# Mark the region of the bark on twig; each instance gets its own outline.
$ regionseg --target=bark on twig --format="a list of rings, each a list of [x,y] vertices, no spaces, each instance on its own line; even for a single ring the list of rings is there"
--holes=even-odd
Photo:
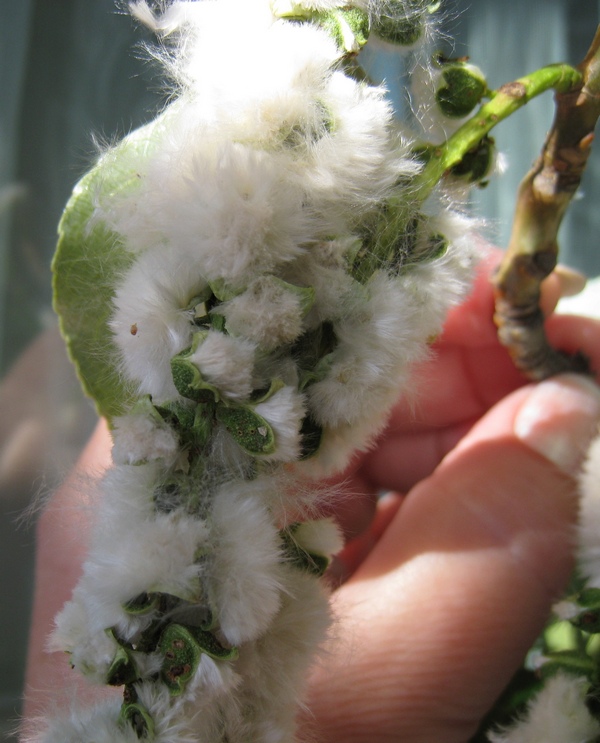
[[[590,372],[589,363],[581,353],[569,355],[551,347],[545,333],[544,318],[539,306],[541,281],[555,269],[558,253],[557,234],[564,214],[580,183],[591,149],[596,122],[600,113],[600,29],[585,59],[579,67],[584,79],[567,92],[557,92],[555,118],[539,158],[520,185],[511,237],[505,257],[494,279],[496,295],[496,321],[501,342],[508,348],[517,366],[531,379],[538,380],[562,372]]]

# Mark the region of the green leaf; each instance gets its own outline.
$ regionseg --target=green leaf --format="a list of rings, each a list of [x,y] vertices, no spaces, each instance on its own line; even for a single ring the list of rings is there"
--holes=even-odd
[[[134,385],[126,384],[118,369],[118,355],[108,323],[113,311],[112,301],[116,283],[135,259],[125,248],[123,241],[102,222],[92,220],[95,202],[103,196],[129,195],[139,187],[140,180],[131,163],[145,160],[151,149],[154,123],[132,134],[113,150],[99,160],[98,164],[77,184],[66,207],[59,225],[59,240],[52,266],[53,272],[54,307],[59,317],[61,330],[85,392],[94,399],[99,413],[109,420],[124,413],[135,399]]]
[[[592,659],[582,653],[578,650],[566,650],[546,654],[545,661],[538,671],[539,675],[543,678],[551,676],[560,671],[576,675],[582,675],[590,678],[594,673],[595,669],[595,665]]]

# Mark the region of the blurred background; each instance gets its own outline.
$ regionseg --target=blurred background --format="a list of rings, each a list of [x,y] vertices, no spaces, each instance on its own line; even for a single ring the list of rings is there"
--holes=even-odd
[[[111,142],[152,117],[164,100],[158,71],[146,61],[137,45],[149,37],[111,0],[0,0],[0,735],[9,738],[19,714],[33,580],[35,516],[27,513],[29,505],[54,488],[71,466],[96,422],[93,406],[83,397],[65,354],[51,307],[50,263],[56,240],[56,225],[74,184],[93,162],[97,151],[94,141]],[[599,21],[600,0],[447,0],[446,32],[454,39],[454,56],[469,55],[484,71],[492,88],[552,61],[567,61],[576,65],[584,55]],[[507,242],[517,185],[538,152],[552,117],[552,97],[548,94],[520,111],[493,134],[508,163],[507,173],[473,195],[472,209],[487,220],[487,237],[501,246]],[[597,247],[600,224],[600,147],[589,164],[579,200],[573,205],[562,231],[561,260],[593,277],[600,274],[600,251]],[[381,52],[367,59],[371,73],[394,89],[402,72],[395,58]]]

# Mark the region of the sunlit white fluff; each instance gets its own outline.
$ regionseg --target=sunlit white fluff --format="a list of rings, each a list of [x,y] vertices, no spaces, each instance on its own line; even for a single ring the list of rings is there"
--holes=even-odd
[[[138,737],[131,725],[120,725],[119,720],[120,700],[112,701],[84,710],[80,709],[62,713],[50,721],[48,725],[40,731],[31,735],[27,739],[32,743],[139,743]]]
[[[228,484],[223,487],[216,498],[211,515],[211,568],[208,582],[210,599],[221,630],[229,642],[235,645],[256,638],[265,631],[280,607],[282,583],[281,560],[281,540],[269,514],[267,506],[271,485],[268,481],[259,480],[251,483]]]
[[[355,295],[355,307],[346,308],[346,313],[334,327],[339,344],[332,354],[330,371],[326,378],[307,389],[310,413],[325,429],[322,445],[316,457],[300,466],[303,471],[330,472],[343,468],[352,452],[369,444],[385,424],[386,416],[398,395],[398,389],[407,385],[413,365],[427,356],[429,340],[440,333],[448,310],[465,296],[471,284],[475,260],[469,235],[472,224],[460,216],[450,213],[431,221],[429,226],[434,232],[438,229],[451,240],[443,256],[416,264],[396,278],[387,277],[384,273],[375,274],[366,287],[366,295]]]
[[[311,145],[309,156],[298,164],[302,178],[315,202],[315,208],[323,211],[325,219],[331,220],[338,212],[348,219],[362,213],[386,196],[398,180],[400,174],[415,175],[419,169],[417,162],[410,157],[408,144],[392,132],[392,109],[384,94],[384,90],[357,83],[339,72],[330,77],[323,101],[330,119],[330,130]]]
[[[106,674],[115,657],[119,647],[114,637],[108,632],[100,632],[89,633],[88,628],[88,618],[85,605],[81,602],[70,601],[63,608],[55,621],[55,629],[47,644],[48,652],[66,651],[70,654],[69,658],[71,665],[93,682],[99,684],[106,683]]]
[[[587,679],[565,674],[558,674],[547,680],[543,688],[529,705],[525,716],[513,726],[501,731],[487,733],[490,743],[585,743],[596,739],[600,733],[600,723],[592,717],[586,707],[584,699],[589,683]]]
[[[201,566],[198,561],[198,554],[206,550],[210,532],[204,521],[180,511],[159,514],[154,510],[153,497],[160,469],[145,464],[135,467],[127,466],[113,470],[105,482],[104,498],[96,524],[89,554],[83,566],[83,575],[73,593],[72,601],[77,608],[65,609],[57,618],[56,637],[65,637],[73,630],[73,621],[79,621],[84,625],[79,631],[89,638],[114,626],[127,639],[152,619],[151,615],[129,615],[123,606],[143,593],[166,592],[188,600],[198,600],[201,595]],[[61,629],[64,621],[68,626],[67,630]]]
[[[124,204],[123,210],[126,220],[121,223],[119,207],[111,206],[114,223],[126,239],[127,247],[137,251],[153,247],[155,252],[175,252],[182,261],[189,261],[188,272],[198,280],[203,277],[210,280],[223,279],[235,287],[243,288],[253,279],[302,254],[302,243],[311,237],[308,216],[303,210],[303,193],[300,187],[291,183],[286,171],[265,153],[235,142],[222,141],[218,136],[201,130],[182,133],[180,138],[171,133],[160,154],[151,164],[139,194],[135,194],[135,209]]]
[[[120,354],[120,363],[124,376],[137,383],[140,394],[150,394],[157,403],[177,398],[178,394],[172,380],[170,363],[173,356],[185,349],[191,341],[193,327],[190,312],[186,310],[191,300],[206,288],[206,280],[200,271],[201,265],[192,251],[176,251],[163,245],[157,245],[139,255],[117,286],[113,302],[115,309],[110,325]]]
[[[435,66],[424,66],[418,65],[414,70],[411,80],[411,100],[416,120],[419,126],[419,136],[429,143],[438,144],[444,141],[450,136],[466,121],[468,117],[460,118],[452,118],[445,115],[437,103],[436,96],[439,87],[443,82],[443,70]]]
[[[320,582],[312,576],[288,567],[285,583],[288,588],[287,592],[282,594],[282,605],[267,633],[260,642],[246,645],[241,648],[238,669],[246,679],[244,687],[239,689],[237,697],[228,704],[251,705],[256,714],[236,719],[235,715],[228,716],[230,722],[227,728],[231,740],[240,741],[250,740],[257,743],[270,743],[274,741],[295,741],[297,710],[304,694],[309,668],[315,661],[315,653],[326,639],[330,620],[327,594]]]
[[[263,351],[269,351],[293,341],[303,332],[303,320],[308,308],[303,307],[303,297],[297,292],[291,291],[274,277],[269,275],[254,280],[245,292],[219,306],[217,312],[226,318],[227,331],[234,335],[247,338],[255,342]]]
[[[179,440],[171,427],[148,415],[133,412],[128,415],[114,419],[112,432],[113,440],[112,458],[115,464],[142,464],[151,460],[163,459],[167,466],[173,464],[178,457],[180,452]]]
[[[374,277],[365,289],[364,296],[357,295],[355,308],[333,327],[339,343],[332,355],[330,372],[325,379],[311,386],[307,391],[311,411],[318,422],[324,426],[331,427],[355,423],[372,415],[387,403],[390,392],[396,393],[400,373],[406,358],[419,353],[422,343],[417,308],[412,307],[410,297],[406,297],[395,280],[381,274]]]
[[[281,462],[292,462],[299,458],[301,451],[301,440],[300,431],[306,408],[304,397],[293,388],[289,386],[285,386],[268,399],[254,406],[255,412],[266,420],[273,429],[275,436],[275,453],[261,457],[263,458]]]
[[[111,323],[121,374],[149,404],[179,403],[178,412],[202,415],[209,442],[178,423],[136,409],[114,421],[114,466],[106,477],[81,580],[57,620],[50,647],[69,651],[74,665],[97,682],[105,678],[119,643],[107,629],[114,627],[120,641],[132,640],[156,618],[156,609],[140,615],[127,611],[126,603],[145,593],[162,592],[192,603],[213,620],[216,639],[239,650],[238,660],[216,661],[204,654],[181,695],[171,694],[155,675],[163,661],[158,650],[141,659],[136,693],[154,721],[154,743],[292,743],[308,670],[330,624],[326,589],[298,563],[280,529],[288,526],[298,547],[311,554],[328,556],[341,548],[340,532],[330,519],[296,525],[299,516],[318,515],[320,492],[296,476],[340,469],[355,450],[368,446],[409,375],[411,364],[427,355],[427,339],[440,331],[446,310],[466,292],[471,269],[463,219],[437,216],[446,206],[434,201],[423,227],[449,237],[449,251],[434,260],[401,267],[397,276],[380,270],[362,286],[350,271],[363,236],[390,197],[405,198],[404,184],[419,172],[408,138],[395,123],[383,90],[349,78],[339,63],[341,52],[324,28],[279,20],[270,0],[160,3],[155,13],[146,2],[131,3],[133,14],[162,37],[166,50],[157,52],[175,83],[175,98],[156,121],[103,155],[101,167],[126,173],[118,187],[99,176],[92,198],[92,221],[113,232],[125,265],[115,287]],[[248,406],[265,419],[274,431],[275,452],[253,458],[219,421],[220,404]],[[171,359],[191,347],[185,357],[217,393],[200,409],[177,393],[171,374]],[[105,720],[98,723],[99,738],[89,739],[90,722],[83,712],[84,732],[66,722],[48,742],[129,743],[130,729]],[[323,446],[312,459],[300,464],[303,420],[307,412],[323,429]],[[314,369],[300,367],[301,346],[313,333],[331,345],[330,354]],[[226,326],[197,327],[196,306],[204,302],[212,320],[221,313]],[[187,464],[189,493],[166,498],[167,484],[183,476]],[[341,6],[340,0],[301,0],[298,7],[319,11]],[[386,3],[359,2],[373,17]],[[393,6],[402,14],[412,4]]]
[[[342,548],[344,544],[342,535],[338,526],[334,519],[329,518],[301,523],[295,527],[293,534],[293,538],[300,548],[309,553],[329,557],[338,553]]]
[[[589,450],[583,471],[580,477],[580,488],[581,494],[578,531],[578,540],[579,564],[583,574],[588,578],[587,584],[592,587],[600,588],[600,436],[594,440]]]
[[[197,348],[189,357],[189,361],[199,369],[204,379],[218,388],[223,397],[227,399],[241,401],[249,397],[252,390],[252,381],[256,348],[252,342],[242,339],[235,338],[216,331],[209,331]]]

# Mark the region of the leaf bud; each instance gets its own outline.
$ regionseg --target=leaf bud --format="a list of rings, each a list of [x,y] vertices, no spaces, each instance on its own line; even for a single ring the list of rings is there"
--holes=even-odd
[[[382,4],[377,17],[373,21],[372,29],[374,33],[385,41],[400,46],[411,46],[417,43],[424,35],[426,27],[426,17],[439,9],[441,2],[427,2],[427,0],[388,0]]]
[[[449,118],[463,118],[469,115],[479,103],[488,90],[486,80],[480,69],[473,65],[463,61],[453,61],[449,63],[443,63],[440,80],[436,92],[436,103],[444,115]]]

